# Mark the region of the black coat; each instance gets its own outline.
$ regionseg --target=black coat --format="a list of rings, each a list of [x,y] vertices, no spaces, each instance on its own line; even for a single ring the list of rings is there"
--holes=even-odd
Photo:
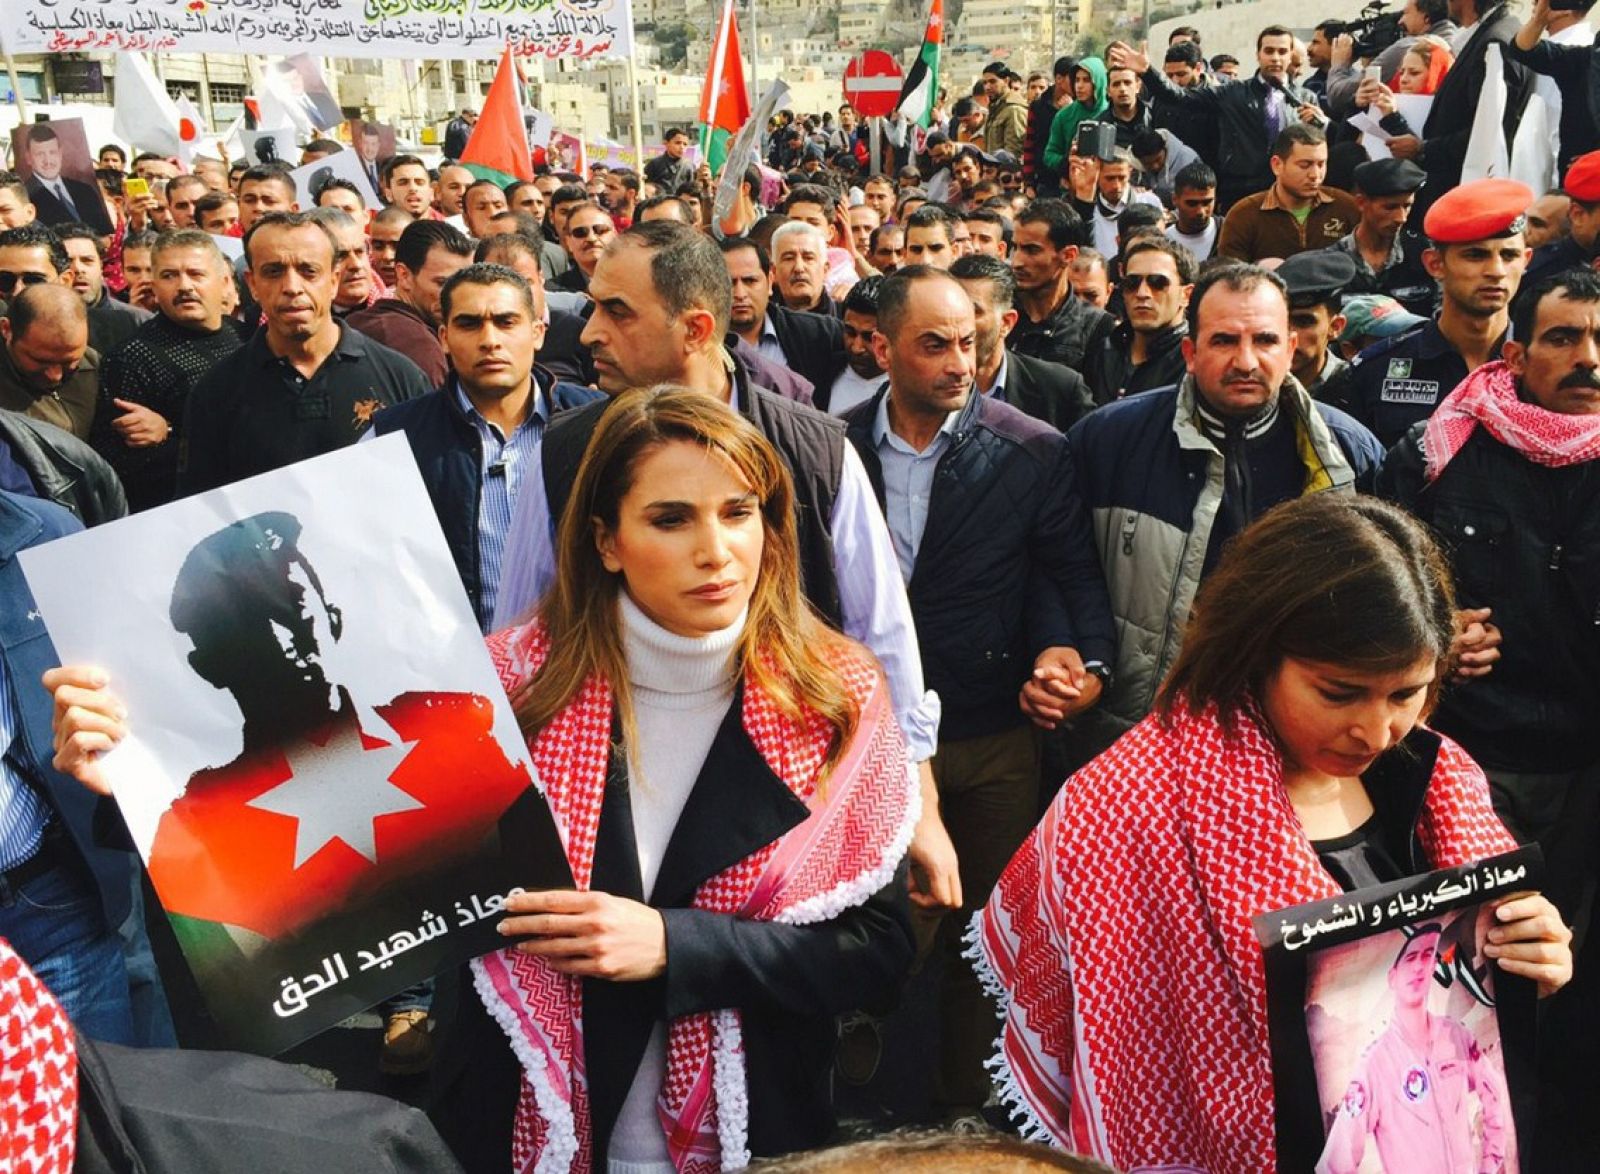
[[[1073,424],[1094,409],[1096,402],[1086,381],[1075,371],[1061,364],[1008,352],[1006,360],[1006,381],[999,394],[1003,401],[1065,433]]]
[[[1148,390],[1173,386],[1182,381],[1187,369],[1181,350],[1181,343],[1187,335],[1187,326],[1181,323],[1162,330],[1151,340],[1146,361],[1136,366],[1131,359],[1131,329],[1125,322],[1104,339],[1086,366],[1086,375],[1093,389],[1097,403],[1106,403]]]
[[[942,699],[940,741],[992,735],[1025,723],[1016,698],[1039,653],[1052,646],[1074,647],[1085,659],[1114,663],[1116,630],[1087,511],[1075,492],[1071,453],[1064,436],[1014,407],[973,392],[958,416],[951,443],[937,461],[926,522],[908,588],[925,678]],[[882,465],[872,431],[885,390],[844,415],[848,436],[860,456],[882,505],[885,492]]]
[[[1006,345],[1011,352],[1063,365],[1080,372],[1084,370],[1085,359],[1114,328],[1115,320],[1110,314],[1079,299],[1069,289],[1058,306],[1042,320],[1035,322],[1019,309],[1019,317]]]
[[[582,385],[594,385],[597,380],[590,351],[580,340],[587,321],[581,314],[551,310],[545,336],[538,353],[539,363],[553,373],[559,380]]]
[[[1166,78],[1160,68],[1153,65],[1142,76],[1153,103],[1158,125],[1174,125],[1161,117],[1167,110],[1181,110],[1212,120],[1218,128],[1219,148],[1213,160],[1218,177],[1218,215],[1237,199],[1272,186],[1274,180],[1269,163],[1271,144],[1267,138],[1265,116],[1268,85],[1257,75],[1239,81],[1213,86],[1179,87]],[[1285,87],[1288,124],[1296,120],[1296,106],[1303,104],[1317,105],[1316,97],[1307,90],[1291,83]]]
[[[749,1094],[749,1147],[758,1157],[827,1145],[834,1129],[828,1082],[836,1036],[832,1016],[856,1009],[887,1011],[911,962],[914,949],[905,897],[904,868],[871,899],[827,921],[801,927],[754,921],[688,908],[700,883],[771,842],[807,818],[807,808],[772,771],[742,728],[742,686],[714,740],[666,849],[649,904],[662,911],[669,961],[665,975],[645,983],[583,982],[584,1059],[590,1097],[594,1168],[603,1171],[609,1138],[654,1024],[662,1019],[728,1007],[740,1009]],[[468,1172],[502,1172],[508,1159],[517,1070],[503,1031],[490,1021],[477,997],[468,993],[436,1067],[432,1115]],[[595,847],[592,888],[643,900],[624,758],[612,757]]]
[[[1447,192],[1460,184],[1463,163],[1487,70],[1487,46],[1498,41],[1506,58],[1503,67],[1508,90],[1503,125],[1506,143],[1512,142],[1532,88],[1531,71],[1506,56],[1506,47],[1515,37],[1523,22],[1503,4],[1486,12],[1439,86],[1421,135],[1424,149],[1420,161],[1428,176],[1417,196],[1410,222],[1419,227],[1429,207]],[[1575,92],[1571,101],[1582,103],[1582,95]]]
[[[1377,492],[1403,505],[1432,526],[1448,551],[1461,607],[1490,607],[1504,638],[1499,661],[1487,676],[1447,686],[1431,724],[1458,740],[1487,769],[1545,773],[1567,772],[1600,761],[1600,739],[1594,719],[1600,712],[1600,490],[1600,460],[1553,468],[1535,463],[1478,428],[1433,482],[1426,481],[1420,443],[1425,422],[1416,424],[1388,454],[1378,476]]]
[[[769,303],[768,316],[790,369],[807,380],[812,386],[813,401],[821,389],[829,387],[841,368],[843,353],[842,327],[839,319],[814,313],[790,310],[774,302]]]
[[[129,513],[123,486],[115,471],[94,449],[65,430],[12,411],[0,410],[0,444],[6,445],[12,458],[27,472],[41,498],[51,501],[70,511],[88,527],[121,518]]]

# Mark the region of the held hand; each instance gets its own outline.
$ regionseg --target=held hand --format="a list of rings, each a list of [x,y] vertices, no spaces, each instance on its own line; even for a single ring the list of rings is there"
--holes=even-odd
[[[1316,106],[1308,103],[1301,105],[1298,109],[1298,115],[1301,122],[1315,126],[1323,125],[1324,117],[1320,109]]]
[[[171,427],[166,419],[148,407],[126,400],[115,398],[112,403],[124,412],[112,421],[113,427],[129,447],[138,448],[153,446],[164,442],[170,437]]]
[[[1042,651],[1036,660],[1032,675],[1019,692],[1019,706],[1035,725],[1052,730],[1059,722],[1091,708],[1099,699],[1102,687],[1100,678],[1086,670],[1077,651],[1069,647],[1053,647]]]
[[[665,925],[660,913],[648,905],[602,892],[561,890],[517,893],[506,898],[505,910],[512,915],[499,922],[499,933],[508,937],[526,937],[514,947],[523,953],[542,958],[557,973],[625,982],[645,981],[663,973],[667,960]]]
[[[1458,634],[1454,641],[1454,650],[1458,658],[1455,676],[1458,681],[1465,681],[1488,674],[1500,657],[1500,647],[1503,637],[1498,627],[1488,622],[1491,612],[1490,608],[1462,609],[1457,612]]]
[[[1416,135],[1405,135],[1390,140],[1388,146],[1393,156],[1400,159],[1414,159],[1422,155],[1422,141]]]
[[[1543,894],[1516,894],[1495,907],[1496,926],[1489,931],[1485,954],[1496,960],[1501,970],[1535,980],[1540,998],[1548,997],[1567,983],[1572,975],[1571,932],[1554,905]]]
[[[919,907],[932,910],[953,910],[961,907],[963,899],[956,851],[939,814],[937,791],[929,764],[925,762],[919,766],[922,781],[923,809],[909,848],[909,900]]]
[[[1336,36],[1331,44],[1330,55],[1330,61],[1333,68],[1341,68],[1349,66],[1354,59],[1355,46],[1353,37],[1347,33]]]
[[[42,678],[44,688],[53,694],[52,730],[55,768],[72,777],[99,794],[110,795],[111,788],[98,761],[125,738],[127,712],[116,695],[107,688],[109,676],[103,669],[87,666],[66,666],[48,670]]]

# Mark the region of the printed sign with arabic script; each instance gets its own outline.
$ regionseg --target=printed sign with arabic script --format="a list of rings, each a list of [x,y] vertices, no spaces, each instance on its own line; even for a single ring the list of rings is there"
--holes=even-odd
[[[631,0],[44,0],[26,7],[6,34],[13,52],[74,52],[92,50],[291,54],[312,48],[329,56],[418,58],[486,58],[496,56],[509,39],[520,56],[579,60],[630,55],[632,47]]]
[[[527,748],[476,623],[406,441],[386,436],[29,549],[22,564],[64,663],[103,665],[129,714],[130,734],[103,762],[116,802],[225,1045],[272,1055],[417,982],[504,944],[496,929],[507,892],[572,884],[558,833],[535,781]]]

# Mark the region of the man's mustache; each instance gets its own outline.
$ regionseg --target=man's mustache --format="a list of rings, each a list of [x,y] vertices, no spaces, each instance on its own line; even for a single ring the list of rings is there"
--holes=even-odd
[[[1563,389],[1578,388],[1600,391],[1600,372],[1590,368],[1580,368],[1570,373],[1560,381],[1558,387]]]

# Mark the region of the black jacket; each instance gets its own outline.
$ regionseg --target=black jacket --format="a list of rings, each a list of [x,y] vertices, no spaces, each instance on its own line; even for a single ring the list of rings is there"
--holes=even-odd
[[[1410,222],[1421,227],[1426,212],[1436,200],[1460,183],[1464,158],[1486,75],[1488,44],[1499,42],[1504,58],[1503,70],[1508,89],[1503,125],[1506,143],[1512,142],[1532,88],[1532,75],[1526,67],[1508,58],[1506,47],[1515,37],[1523,22],[1503,4],[1486,12],[1439,86],[1426,123],[1422,129],[1423,153],[1419,161],[1428,175],[1417,195]],[[1582,103],[1582,94],[1572,94],[1572,101]]]
[[[836,1035],[832,1016],[852,1009],[886,1012],[912,958],[913,944],[905,902],[905,866],[872,898],[828,920],[798,927],[688,909],[699,883],[776,839],[807,817],[807,809],[771,770],[742,728],[742,685],[702,766],[664,854],[649,903],[663,914],[669,960],[664,976],[641,984],[583,980],[584,1053],[595,1170],[604,1170],[611,1133],[654,1024],[663,1018],[731,1007],[740,1011],[749,1098],[748,1142],[754,1156],[770,1156],[827,1145],[835,1128],[828,1084]],[[469,1174],[497,1174],[507,1166],[520,1070],[505,1037],[474,994],[464,990],[457,1018],[445,1035],[434,1071],[430,1115]],[[596,838],[591,888],[643,901],[624,756],[612,755]]]
[[[1093,410],[1096,404],[1088,384],[1076,371],[1060,364],[1009,352],[1006,358],[1006,381],[998,393],[1001,400],[1065,433],[1073,424]]]
[[[1159,125],[1173,126],[1160,117],[1170,110],[1185,110],[1212,121],[1217,126],[1219,147],[1213,159],[1218,178],[1218,215],[1224,214],[1228,205],[1241,197],[1270,187],[1274,181],[1269,162],[1271,145],[1266,132],[1266,98],[1269,87],[1258,74],[1247,79],[1220,85],[1180,88],[1167,79],[1161,69],[1153,65],[1142,74],[1147,91],[1151,96]],[[1296,119],[1296,107],[1301,104],[1317,105],[1315,94],[1291,83],[1285,87],[1288,125]]]
[[[66,508],[87,526],[124,517],[128,511],[123,487],[112,467],[89,446],[62,429],[12,411],[0,410],[0,442],[8,446],[12,458],[29,474],[40,496]]]
[[[488,619],[480,613],[479,518],[483,477],[481,436],[458,403],[454,376],[440,391],[384,409],[374,416],[372,427],[377,436],[399,431],[406,434],[462,582],[481,623]],[[535,369],[535,378],[553,415],[605,398],[602,393],[568,384],[557,384],[550,372]]]
[[[1131,327],[1124,322],[1105,338],[1088,363],[1087,374],[1099,403],[1107,403],[1141,392],[1177,385],[1188,371],[1181,350],[1181,343],[1187,336],[1187,326],[1182,322],[1157,332],[1150,342],[1146,361],[1136,366],[1131,359]]]
[[[1600,147],[1600,60],[1600,49],[1594,46],[1560,45],[1543,38],[1530,50],[1525,51],[1516,46],[1514,38],[1505,51],[1508,59],[1553,79],[1563,96],[1559,125],[1560,147],[1560,171],[1563,175],[1573,160]]]
[[[1424,423],[1414,426],[1388,454],[1378,478],[1378,492],[1402,504],[1430,524],[1448,548],[1461,607],[1490,607],[1504,637],[1500,658],[1488,675],[1446,687],[1432,724],[1459,741],[1485,768],[1540,773],[1570,771],[1600,761],[1600,557],[1600,460],[1556,468],[1537,464],[1478,428],[1432,484],[1425,479],[1421,443]]]
[[[834,626],[839,628],[842,616],[831,529],[833,508],[842,475],[845,439],[841,422],[760,385],[743,353],[730,348],[741,411],[772,442],[787,463],[794,480],[802,580],[808,601]],[[541,449],[546,497],[552,519],[559,519],[571,493],[582,456],[610,400],[592,403],[560,416],[545,433]]]
[[[822,388],[831,388],[832,379],[837,375],[843,352],[842,328],[839,318],[808,312],[790,310],[774,302],[769,303],[768,315],[789,368],[806,379],[812,385],[814,398]]]
[[[1085,358],[1115,326],[1115,320],[1107,313],[1075,297],[1069,290],[1059,306],[1044,319],[1036,323],[1020,310],[1017,324],[1010,334],[1007,345],[1011,352],[1060,364],[1080,372],[1084,370]]]
[[[941,697],[940,741],[998,733],[1025,723],[1017,698],[1038,654],[1048,647],[1073,646],[1085,660],[1115,661],[1115,636],[1112,613],[1087,513],[1073,491],[1072,457],[1064,436],[1008,404],[973,393],[959,415],[950,446],[938,460],[926,523],[908,589],[926,681]],[[884,391],[845,414],[847,430],[883,503],[885,482],[873,430]]]
[[[583,385],[594,385],[597,381],[590,350],[580,340],[587,321],[581,314],[551,310],[544,340],[538,352],[539,363],[562,381]]]

